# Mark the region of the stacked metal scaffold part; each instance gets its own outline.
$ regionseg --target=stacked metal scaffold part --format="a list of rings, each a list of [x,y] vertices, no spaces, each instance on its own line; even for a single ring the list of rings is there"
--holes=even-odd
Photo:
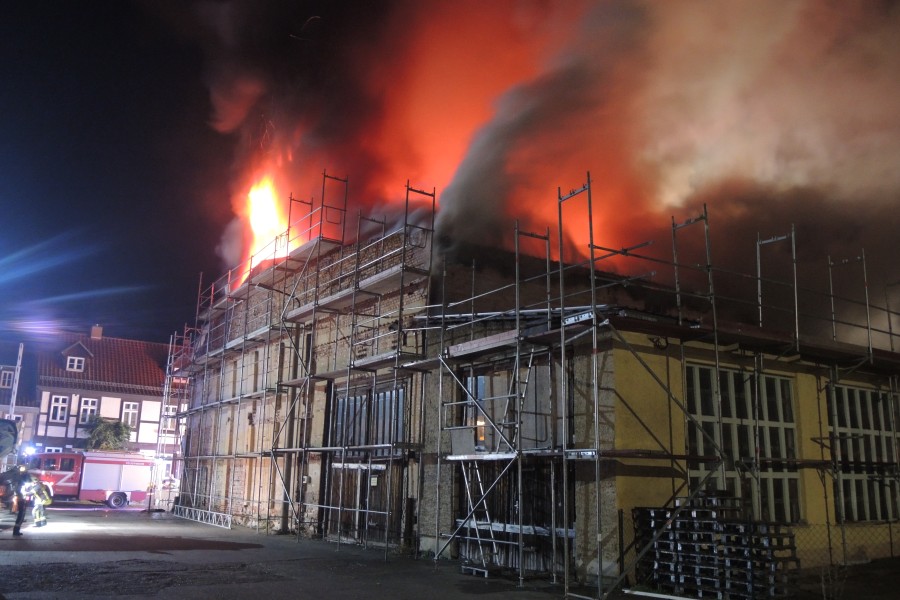
[[[789,527],[785,525],[755,522],[746,523],[726,522],[724,526],[722,550],[725,558],[726,587],[730,597],[751,598],[774,598],[788,596],[792,578],[799,566],[794,536]]]
[[[788,526],[740,519],[739,499],[712,495],[703,495],[692,499],[684,498],[676,499],[676,508],[634,508],[632,512],[636,541],[647,550],[636,565],[636,577],[639,584],[652,586],[656,591],[699,598],[742,599],[782,598],[788,596],[792,577],[799,567],[793,533]]]

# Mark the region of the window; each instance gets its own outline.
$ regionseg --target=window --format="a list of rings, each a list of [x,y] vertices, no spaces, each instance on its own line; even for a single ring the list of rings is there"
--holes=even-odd
[[[13,383],[14,375],[14,371],[8,370],[3,370],[0,374],[0,388],[11,388]]]
[[[137,428],[138,420],[138,402],[124,402],[123,405],[122,421],[133,429]]]
[[[49,422],[65,422],[68,415],[68,404],[69,400],[68,396],[52,395],[51,400],[49,418]]]
[[[334,434],[336,438],[333,445],[350,446],[366,445],[368,425],[368,392],[362,392],[361,394],[347,398],[343,397],[337,399]]]
[[[19,414],[14,415],[8,414],[7,413],[4,417],[5,419],[10,420],[17,422],[19,422],[23,421],[23,415]]]
[[[380,391],[372,395],[370,391],[363,391],[358,395],[347,398],[338,397],[334,418],[335,424],[334,444],[345,446],[383,445],[404,440],[404,397],[403,388]],[[390,455],[390,448],[379,448],[373,451],[376,456]]]
[[[467,393],[465,398],[469,399],[469,394],[474,401],[466,404],[466,414],[465,418],[466,424],[475,428],[475,448],[479,451],[484,451],[486,442],[486,421],[483,412],[485,409],[485,391],[488,378],[484,375],[474,375],[465,378]]]
[[[725,492],[741,499],[745,512],[760,520],[794,523],[800,520],[799,479],[795,464],[797,435],[794,420],[792,389],[790,379],[770,375],[724,369],[720,370],[720,404],[715,401],[714,368],[689,364],[686,370],[687,408],[699,424],[688,423],[688,454],[696,456],[716,456],[712,439],[725,455]],[[695,459],[688,462],[692,486],[696,485],[715,465]],[[750,476],[755,465],[759,470],[758,479]]]
[[[837,385],[834,389],[835,407],[831,405],[831,395],[828,402],[829,419],[836,415],[837,424],[831,422],[831,431],[837,438],[841,468],[840,477],[835,478],[833,494],[837,513],[849,521],[869,521],[894,520],[900,517],[898,509],[898,496],[900,485],[890,470],[896,463],[896,452],[900,437],[897,431],[897,424],[900,419],[900,407],[896,396],[874,390],[860,389]]]
[[[67,359],[66,370],[74,372],[82,372],[84,368],[85,359],[82,357],[68,356]]]
[[[171,433],[175,431],[176,418],[177,410],[177,406],[173,404],[166,404],[163,409],[163,414],[161,431]]]
[[[98,399],[82,398],[81,403],[81,408],[79,418],[79,424],[88,424],[97,413]]]
[[[458,430],[454,436],[454,453],[466,454],[472,452],[511,452],[517,444],[516,421],[510,418],[512,407],[517,406],[521,414],[536,416],[549,410],[541,390],[552,381],[549,364],[538,364],[530,360],[522,363],[515,361],[502,361],[478,367],[467,367],[459,370],[459,381],[461,385],[456,388],[457,402],[451,411],[446,411],[444,417],[453,428]],[[562,435],[561,422],[554,423],[552,419],[530,418],[529,436],[517,438],[520,448],[533,449],[546,448],[554,435],[552,428],[557,427],[556,435]],[[569,379],[568,392],[568,422],[569,443],[573,443],[575,430],[574,421],[575,386],[571,371],[566,375]],[[471,431],[474,449],[469,444],[467,429]]]
[[[372,426],[371,434],[373,442],[377,444],[386,444],[400,441],[404,441],[404,399],[403,388],[395,390],[380,391],[376,393],[372,411]],[[386,448],[375,451],[375,455],[390,455],[390,450]]]

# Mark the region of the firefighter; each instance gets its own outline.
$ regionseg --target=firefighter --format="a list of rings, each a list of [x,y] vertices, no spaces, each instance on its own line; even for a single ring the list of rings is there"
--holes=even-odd
[[[42,481],[32,478],[32,503],[33,501],[32,515],[35,527],[42,527],[46,525],[47,521],[45,507],[52,503],[52,497],[49,488]]]
[[[22,536],[21,527],[25,519],[26,501],[26,486],[30,487],[32,480],[31,476],[24,465],[17,465],[0,475],[0,481],[8,488],[8,495],[12,497],[13,506],[16,513],[16,518],[12,536],[17,537]]]

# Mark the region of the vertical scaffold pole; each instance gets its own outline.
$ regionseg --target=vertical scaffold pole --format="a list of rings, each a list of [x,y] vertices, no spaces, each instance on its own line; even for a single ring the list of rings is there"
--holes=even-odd
[[[794,331],[795,347],[799,352],[799,308],[797,278],[797,264],[795,226],[791,224],[791,233],[779,236],[774,236],[765,240],[761,239],[758,232],[756,247],[757,271],[757,288],[758,322],[759,327],[763,327],[763,303],[762,280],[761,257],[761,246],[790,239],[791,243],[792,265]]]
[[[564,526],[568,529],[569,520],[568,511],[568,474],[567,455],[568,433],[568,399],[566,350],[565,297],[563,241],[564,235],[562,206],[564,202],[583,193],[587,194],[587,215],[589,250],[590,303],[592,334],[591,371],[592,403],[593,407],[594,477],[595,492],[594,515],[596,523],[595,550],[598,562],[597,577],[598,597],[602,599],[605,595],[603,583],[602,504],[600,461],[601,461],[600,426],[599,410],[600,406],[599,390],[598,329],[595,246],[593,236],[591,177],[588,171],[585,185],[564,195],[558,190],[558,216],[560,259],[560,307],[562,323],[560,328],[561,342],[561,386],[562,392],[564,432],[563,451]],[[566,595],[569,596],[569,548],[567,539],[564,549]]]
[[[717,306],[715,294],[710,237],[710,230],[707,206],[704,204],[702,214],[678,224],[673,220],[672,230],[673,240],[673,250],[676,280],[677,281],[679,264],[677,256],[676,234],[678,230],[700,222],[704,223],[705,254],[706,264],[704,269],[707,275],[707,300],[710,306],[712,318],[712,340],[715,368],[715,375],[713,379],[713,390],[714,402],[717,412],[717,432],[718,438],[715,443],[719,456],[719,489],[725,489],[726,479],[725,473],[726,463],[721,448],[724,437],[724,427],[722,417],[721,366],[719,350]],[[676,285],[676,294],[680,308],[680,290]],[[679,307],[679,323],[682,323],[681,311]]]
[[[519,568],[518,572],[519,576],[518,587],[523,589],[525,577],[524,534],[524,509],[523,470],[521,396],[523,392],[520,373],[521,363],[522,326],[521,321],[521,291],[520,287],[521,277],[520,245],[519,240],[520,232],[519,221],[515,220],[515,227],[515,313],[516,347],[513,371],[516,402],[516,434],[514,438],[515,444],[514,448],[517,464],[517,521],[518,529],[517,544]]]

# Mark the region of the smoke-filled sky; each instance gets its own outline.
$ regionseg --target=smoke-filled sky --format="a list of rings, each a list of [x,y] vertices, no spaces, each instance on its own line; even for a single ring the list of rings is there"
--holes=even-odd
[[[671,225],[708,210],[713,264],[755,273],[756,240],[796,231],[798,265],[808,285],[827,288],[825,261],[865,255],[872,300],[880,303],[884,284],[900,279],[893,256],[900,188],[900,7],[896,1],[761,0],[575,1],[539,0],[344,1],[230,1],[192,2],[7,3],[0,29],[3,63],[0,67],[0,197],[12,221],[3,234],[0,279],[16,291],[0,312],[2,321],[27,321],[35,313],[109,323],[123,334],[163,339],[193,317],[199,274],[208,282],[242,257],[247,241],[246,193],[262,176],[272,177],[280,198],[321,198],[323,171],[348,179],[350,212],[392,217],[406,185],[438,192],[440,238],[447,247],[462,241],[509,243],[516,218],[526,230],[556,232],[558,193],[582,187],[590,171],[595,244],[618,248],[656,239],[648,253],[671,259]],[[587,252],[586,203],[579,197],[564,204],[567,248]],[[789,244],[770,251],[774,271],[790,257]],[[703,237],[699,231],[684,252],[700,261]],[[844,286],[862,288],[859,275],[847,271]],[[621,261],[609,268],[647,270]]]

